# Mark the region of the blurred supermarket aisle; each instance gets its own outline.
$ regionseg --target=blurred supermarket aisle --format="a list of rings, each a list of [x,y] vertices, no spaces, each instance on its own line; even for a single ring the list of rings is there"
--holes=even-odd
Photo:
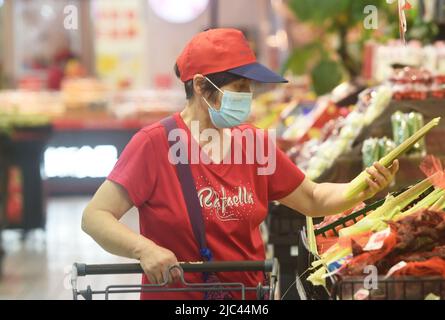
[[[82,232],[80,225],[82,212],[89,198],[56,198],[49,200],[48,206],[47,227],[46,234],[42,231],[34,231],[24,243],[20,239],[20,234],[14,231],[5,231],[3,235],[4,244],[7,254],[4,264],[4,275],[0,282],[0,299],[72,299],[69,283],[69,273],[73,262],[98,263],[124,263],[132,260],[113,256],[101,249],[89,236]],[[79,279],[79,288],[83,288],[90,284],[93,289],[101,289],[110,284],[137,284],[140,280],[140,275],[127,275],[118,277],[114,276],[89,277],[85,279]],[[123,219],[124,223],[134,230],[138,230],[138,220],[137,211],[131,210]],[[128,295],[113,296],[113,298],[126,299],[138,298],[138,294]]]

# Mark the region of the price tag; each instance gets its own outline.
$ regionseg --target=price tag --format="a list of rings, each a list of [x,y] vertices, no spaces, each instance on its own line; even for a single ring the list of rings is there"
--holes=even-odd
[[[378,250],[382,248],[385,240],[390,234],[391,230],[388,226],[388,228],[382,231],[376,233],[372,235],[363,250],[365,251],[369,251]]]
[[[392,275],[397,271],[404,268],[407,264],[405,261],[402,261],[398,263],[391,268],[386,275],[385,278],[386,279],[390,277]]]
[[[366,300],[368,298],[370,293],[369,290],[365,289],[359,289],[354,295],[354,299],[357,300]]]

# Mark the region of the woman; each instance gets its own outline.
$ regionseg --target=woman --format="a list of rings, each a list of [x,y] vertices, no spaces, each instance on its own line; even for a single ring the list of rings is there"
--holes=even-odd
[[[311,181],[279,150],[274,147],[268,148],[275,156],[273,170],[265,174],[259,174],[259,168],[264,166],[264,159],[257,159],[252,163],[226,163],[223,159],[234,159],[236,149],[246,158],[252,155],[245,142],[235,141],[233,133],[235,129],[257,131],[254,127],[242,124],[246,119],[250,110],[252,82],[280,83],[286,80],[256,62],[255,56],[241,32],[234,29],[214,29],[199,34],[191,40],[177,60],[175,68],[178,76],[184,83],[188,102],[183,111],[174,115],[174,125],[185,133],[189,150],[197,146],[209,163],[199,162],[190,164],[192,174],[202,217],[205,222],[205,239],[215,261],[265,260],[265,251],[259,228],[267,214],[268,203],[275,200],[308,216],[323,216],[339,213],[371,197],[389,185],[398,169],[397,161],[388,169],[378,164],[368,170],[370,176],[367,190],[353,199],[346,199],[343,195],[349,184],[318,184]],[[139,131],[129,143],[112,172],[85,209],[81,228],[110,253],[139,260],[144,272],[143,283],[163,283],[167,280],[173,286],[178,286],[178,271],[172,271],[168,279],[164,279],[169,266],[175,265],[180,261],[203,261],[202,253],[189,218],[189,211],[175,167],[169,154],[171,139],[167,139],[166,129],[164,123],[157,123]],[[240,282],[252,287],[264,281],[264,274],[257,272],[219,273],[218,280],[224,282]],[[132,206],[137,206],[140,216],[140,234],[134,233],[118,221]],[[203,299],[203,293],[142,294],[142,298],[171,299]],[[209,129],[219,130],[220,136],[206,152],[200,134]],[[188,282],[202,282],[202,274],[185,274]],[[199,133],[192,135],[193,122],[199,124]],[[228,146],[223,141],[228,134],[232,143]],[[214,152],[215,146],[222,147],[223,152]],[[233,293],[233,298],[239,298],[238,293]]]

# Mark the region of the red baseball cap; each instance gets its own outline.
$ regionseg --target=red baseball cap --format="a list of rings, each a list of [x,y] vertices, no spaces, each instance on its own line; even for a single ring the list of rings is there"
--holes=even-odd
[[[229,72],[254,81],[266,83],[283,83],[288,81],[258,62],[255,55],[248,42],[241,31],[234,29],[219,28],[205,31],[198,34],[188,43],[178,58],[176,62],[183,82],[190,80],[197,74],[206,75],[221,72]]]

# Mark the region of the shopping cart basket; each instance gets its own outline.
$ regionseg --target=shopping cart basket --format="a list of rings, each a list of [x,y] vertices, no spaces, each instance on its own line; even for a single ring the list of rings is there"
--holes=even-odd
[[[445,279],[438,276],[421,277],[407,276],[400,276],[387,278],[379,275],[375,288],[364,289],[364,284],[367,282],[364,276],[352,276],[341,279],[336,276],[337,280],[333,286],[331,294],[333,300],[422,300],[426,299],[437,300],[445,300]]]
[[[92,300],[94,295],[104,295],[107,301],[111,294],[151,292],[198,292],[221,291],[241,291],[241,300],[245,300],[246,291],[255,291],[258,300],[264,300],[267,296],[269,300],[280,299],[279,284],[279,264],[277,258],[263,261],[229,261],[195,262],[179,263],[178,265],[172,266],[167,270],[164,279],[168,279],[169,272],[176,268],[180,271],[180,278],[183,288],[171,288],[167,287],[167,282],[160,284],[132,285],[112,285],[108,286],[103,290],[94,290],[89,286],[84,290],[78,290],[77,285],[77,279],[84,276],[93,275],[143,274],[140,264],[111,264],[91,265],[76,263],[73,266],[71,277],[71,282],[73,293],[73,299],[77,300],[80,295],[86,300]],[[250,271],[258,271],[269,273],[269,285],[264,285],[260,283],[255,287],[248,287],[241,283],[188,283],[184,278],[184,273],[225,272],[248,272]]]

